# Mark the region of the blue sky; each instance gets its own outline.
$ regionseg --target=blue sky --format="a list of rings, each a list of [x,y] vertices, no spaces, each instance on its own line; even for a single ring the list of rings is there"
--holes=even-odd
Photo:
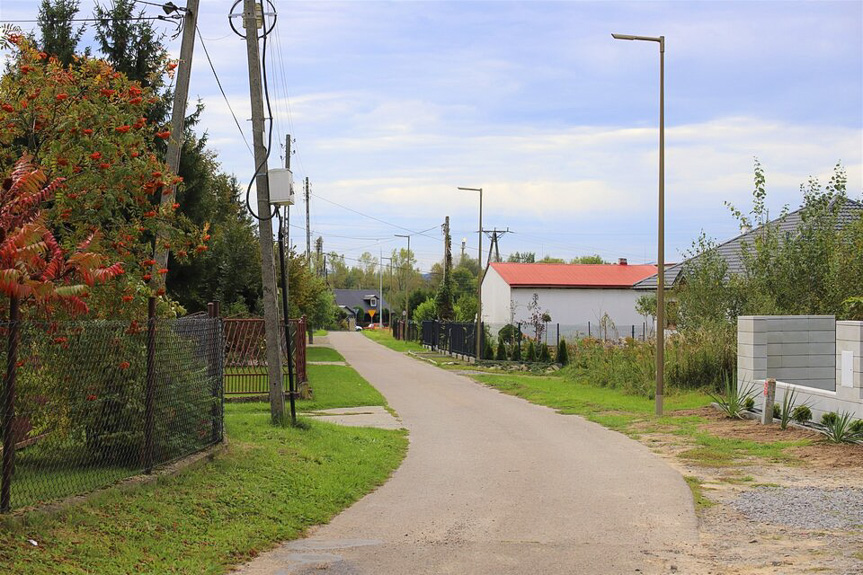
[[[811,174],[826,182],[837,160],[847,168],[849,196],[860,199],[863,164],[863,2],[289,2],[274,0],[278,16],[268,53],[271,102],[276,120],[273,139],[280,146],[289,132],[296,140],[293,167],[297,180],[308,176],[312,182],[311,237],[324,236],[324,248],[355,259],[364,251],[385,253],[406,243],[392,234],[436,228],[450,215],[455,249],[466,237],[468,254],[476,255],[478,198],[457,186],[484,187],[483,226],[512,229],[501,241],[501,252],[528,251],[567,258],[596,253],[610,260],[626,256],[632,264],[656,261],[659,45],[612,40],[611,32],[666,37],[666,261],[677,261],[701,230],[722,241],[736,235],[736,225],[723,202],[749,207],[754,156],[759,158],[766,172],[771,213],[800,203],[799,187]],[[248,87],[244,41],[230,31],[227,16],[233,1],[203,0],[198,26],[232,106],[250,141]],[[199,42],[193,64],[191,98],[201,98],[207,107],[201,123],[225,170],[247,182],[254,164],[222,98]],[[423,270],[442,257],[442,240],[437,228],[411,240]],[[0,21],[35,18],[37,1],[3,0]],[[305,248],[304,204],[292,211],[293,243]],[[281,150],[274,146],[271,168],[280,165]],[[178,54],[179,39],[168,48]],[[84,0],[82,16],[91,9]]]

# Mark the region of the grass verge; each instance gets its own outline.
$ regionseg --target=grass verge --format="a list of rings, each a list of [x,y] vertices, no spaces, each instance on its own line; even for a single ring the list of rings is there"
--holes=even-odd
[[[327,347],[306,347],[306,358],[308,362],[341,362],[345,361],[344,357],[337,351],[333,348]]]
[[[810,444],[810,440],[788,441],[756,441],[717,435],[705,427],[709,419],[688,411],[708,406],[712,400],[707,394],[690,391],[665,396],[665,416],[654,417],[654,401],[644,397],[626,394],[619,390],[591,385],[583,381],[573,381],[561,375],[532,376],[532,375],[474,375],[475,379],[506,393],[557,409],[563,413],[580,415],[603,426],[619,431],[637,439],[646,434],[661,433],[679,437],[680,444],[691,447],[678,455],[691,463],[708,467],[730,467],[739,465],[743,460],[751,458],[793,464],[798,459],[789,453],[789,448]]]
[[[392,335],[391,331],[385,329],[383,330],[365,330],[361,333],[370,339],[395,351],[401,352],[414,351],[424,351],[425,349],[421,344],[411,341],[396,340]]]
[[[283,541],[299,537],[307,527],[325,522],[385,480],[404,457],[408,443],[404,432],[335,426],[312,420],[305,429],[271,426],[267,404],[226,405],[226,428],[230,441],[227,450],[208,465],[125,492],[114,490],[100,494],[88,502],[54,514],[31,513],[21,519],[4,521],[0,530],[0,572],[13,574],[84,573],[222,573]]]
[[[305,418],[299,428],[271,426],[268,403],[226,404],[225,423],[230,445],[212,463],[124,491],[110,490],[99,494],[84,503],[56,513],[32,513],[14,518],[0,519],[0,572],[13,574],[84,573],[222,573],[283,541],[299,537],[307,527],[325,522],[384,481],[403,459],[408,446],[405,432],[336,426]],[[316,399],[298,402],[303,410],[386,404],[383,397],[349,366],[308,366]]]
[[[375,406],[386,406],[386,401],[384,397],[352,368],[347,366],[329,365],[308,365],[308,371],[310,385],[312,389],[312,400],[300,400],[296,403],[299,410],[308,411],[342,407]]]

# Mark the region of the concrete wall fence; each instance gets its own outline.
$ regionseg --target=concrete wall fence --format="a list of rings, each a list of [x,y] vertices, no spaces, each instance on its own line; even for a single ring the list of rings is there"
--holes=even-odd
[[[738,390],[753,386],[760,391],[766,378],[775,378],[777,382],[776,401],[781,403],[785,392],[795,389],[795,404],[809,404],[816,422],[826,412],[851,412],[858,418],[863,418],[863,367],[860,360],[863,355],[863,321],[836,321],[834,316],[739,316],[738,321]]]

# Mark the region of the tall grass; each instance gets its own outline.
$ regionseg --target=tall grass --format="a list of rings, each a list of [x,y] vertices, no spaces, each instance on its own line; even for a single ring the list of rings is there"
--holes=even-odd
[[[677,390],[691,390],[698,389],[721,392],[725,381],[734,379],[736,372],[736,332],[733,326],[712,326],[714,327],[689,330],[685,333],[677,333],[667,338],[665,350],[665,382],[668,394]],[[655,341],[644,342],[627,338],[620,342],[605,342],[592,338],[584,338],[569,345],[570,366],[566,371],[574,377],[587,377],[592,384],[622,390],[628,393],[652,398],[655,390],[655,372],[656,352]]]

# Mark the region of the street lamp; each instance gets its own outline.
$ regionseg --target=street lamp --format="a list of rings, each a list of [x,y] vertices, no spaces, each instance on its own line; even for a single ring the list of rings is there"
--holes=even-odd
[[[407,335],[409,318],[409,291],[408,286],[409,274],[406,272],[405,279],[405,305],[404,312],[405,320],[404,331],[402,334],[402,339],[405,340]],[[397,237],[407,238],[407,259],[408,269],[410,269],[410,262],[411,258],[410,253],[410,235],[398,234],[393,234]]]
[[[613,38],[620,40],[630,40],[654,42],[659,43],[660,61],[659,125],[659,170],[658,213],[657,300],[656,367],[656,381],[655,410],[657,415],[663,414],[664,364],[664,340],[665,322],[664,287],[664,64],[665,36],[654,37],[618,34],[612,34]]]
[[[458,187],[459,190],[479,192],[479,220],[478,243],[478,253],[477,300],[476,339],[476,361],[481,361],[482,341],[481,332],[482,324],[482,299],[481,295],[482,273],[483,272],[481,263],[482,255],[482,237],[483,233],[482,224],[482,188]]]

